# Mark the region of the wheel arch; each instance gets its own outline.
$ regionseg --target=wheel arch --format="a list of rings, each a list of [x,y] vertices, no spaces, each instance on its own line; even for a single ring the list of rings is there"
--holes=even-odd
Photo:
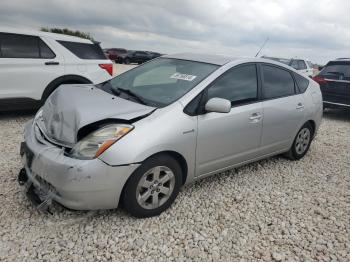
[[[50,82],[45,88],[41,98],[41,102],[43,103],[52,92],[59,86],[63,84],[75,83],[80,84],[92,84],[92,81],[91,81],[85,77],[78,75],[65,75],[57,78]]]
[[[188,171],[188,165],[186,159],[179,153],[175,151],[169,150],[164,150],[166,151],[161,151],[153,154],[146,158],[145,160],[149,158],[153,157],[157,155],[160,155],[164,154],[169,156],[175,159],[180,165],[182,172],[182,185],[184,185],[186,183]]]
[[[180,165],[182,172],[182,185],[184,185],[186,183],[188,170],[188,165],[186,159],[179,153],[175,151],[169,150],[163,150],[165,151],[160,151],[149,156],[142,161],[143,162],[150,158],[155,156],[164,154],[169,156],[175,159]],[[130,179],[131,175],[130,175],[128,179],[126,181],[123,186],[123,188],[120,194],[121,197],[119,198],[118,205],[119,205],[123,202],[122,197],[123,197],[125,188],[128,181]]]
[[[315,134],[316,126],[316,122],[313,120],[309,120],[305,123],[309,123],[311,125],[312,129],[313,135]]]

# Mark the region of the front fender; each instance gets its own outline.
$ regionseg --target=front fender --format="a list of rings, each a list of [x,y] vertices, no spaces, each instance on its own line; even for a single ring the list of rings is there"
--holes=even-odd
[[[140,163],[151,156],[160,152],[167,151],[171,151],[179,154],[186,160],[188,171],[187,178],[187,182],[191,182],[195,172],[195,163],[197,128],[197,117],[192,117],[183,113],[183,108],[179,103],[171,107],[171,110],[167,109],[161,109],[156,111],[151,115],[133,124],[136,127],[128,134],[117,142],[103,153],[99,158],[107,164],[116,166],[121,165],[126,165],[134,163]]]

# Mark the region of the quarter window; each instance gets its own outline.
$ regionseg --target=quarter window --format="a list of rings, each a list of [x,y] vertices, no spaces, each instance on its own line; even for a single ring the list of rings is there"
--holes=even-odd
[[[208,99],[216,97],[230,100],[233,105],[251,102],[252,101],[256,101],[258,97],[257,74],[256,67],[254,64],[250,64],[231,69],[222,76],[211,85],[208,89]]]
[[[294,74],[294,77],[297,83],[300,93],[304,93],[308,87],[309,83],[309,82],[310,81],[305,78],[297,74]]]
[[[272,66],[264,65],[262,66],[263,80],[263,93],[265,99],[270,99],[288,96],[295,94],[295,86],[294,81],[290,73],[288,71]]]
[[[98,44],[94,44],[84,43],[65,41],[57,41],[62,45],[79,58],[84,59],[106,59],[106,58],[101,48]]]

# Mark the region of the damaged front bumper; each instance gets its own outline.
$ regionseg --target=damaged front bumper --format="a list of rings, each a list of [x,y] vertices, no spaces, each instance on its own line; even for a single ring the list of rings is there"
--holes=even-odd
[[[111,166],[107,164],[99,159],[87,160],[80,160],[71,158],[65,154],[64,149],[52,144],[43,137],[40,131],[31,120],[25,127],[24,137],[25,141],[21,146],[21,156],[25,171],[22,171],[22,177],[28,177],[24,179],[19,178],[19,182],[27,185],[27,192],[36,194],[41,201],[46,205],[52,200],[56,201],[70,209],[83,210],[110,209],[118,207],[119,199],[124,185],[129,177],[140,164],[135,164],[119,166]]]

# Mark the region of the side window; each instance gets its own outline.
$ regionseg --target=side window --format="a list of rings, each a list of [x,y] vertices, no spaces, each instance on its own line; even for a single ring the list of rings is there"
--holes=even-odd
[[[231,101],[232,105],[245,103],[257,100],[258,96],[257,74],[256,65],[252,64],[248,64],[250,65],[245,65],[234,68],[225,73],[208,88],[208,99],[216,97],[221,98],[227,99]]]
[[[106,59],[104,54],[101,48],[98,44],[82,43],[78,42],[62,41],[57,41],[62,45],[79,58],[88,60],[91,59],[97,59],[97,60],[101,59]]]
[[[299,60],[298,63],[299,69],[303,70],[306,69],[307,69],[306,63],[302,60]]]
[[[55,58],[56,55],[53,52],[47,45],[45,42],[40,39],[39,38],[40,55],[40,57],[46,59],[50,59]]]
[[[262,64],[263,84],[263,94],[265,99],[270,99],[288,96],[295,94],[295,86],[294,81],[291,74],[287,71],[273,66],[263,65]]]
[[[291,65],[290,66],[297,70],[301,69],[299,67],[298,60],[292,60]]]
[[[309,80],[297,74],[294,74],[294,77],[297,83],[300,93],[304,93],[308,87],[309,83]]]
[[[3,58],[39,58],[40,56],[38,42],[38,38],[34,36],[20,35],[18,34],[2,33],[0,34],[1,42],[1,53]]]

